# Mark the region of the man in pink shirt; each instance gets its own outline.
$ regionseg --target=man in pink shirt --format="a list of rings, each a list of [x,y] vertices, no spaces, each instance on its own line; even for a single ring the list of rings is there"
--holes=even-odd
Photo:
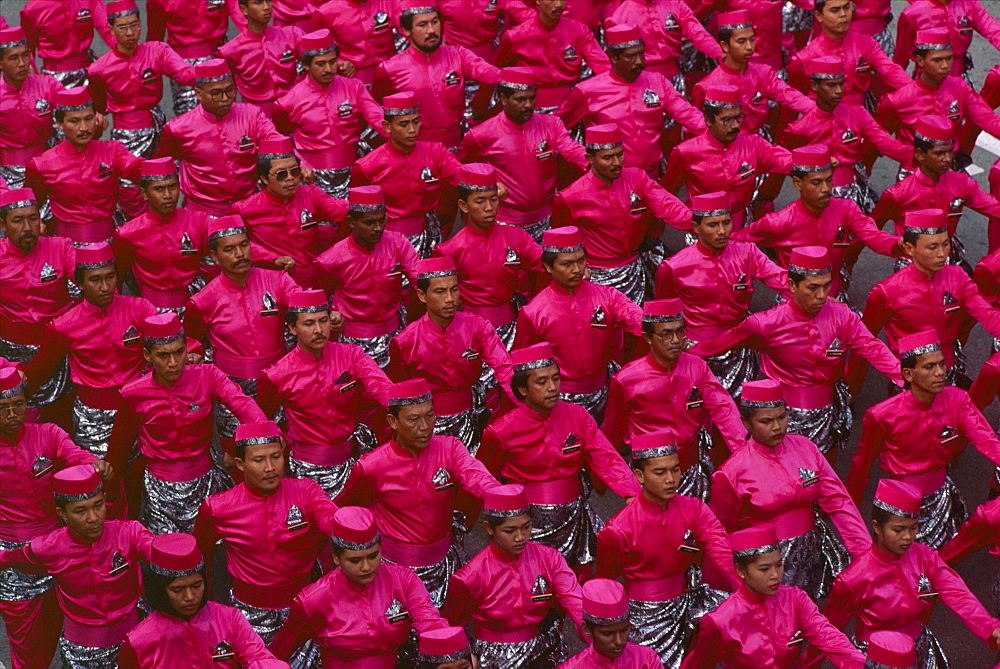
[[[87,86],[87,68],[92,59],[91,48],[95,27],[106,41],[113,40],[106,18],[105,3],[101,0],[29,0],[20,12],[21,26],[25,31],[31,51],[41,59],[41,73],[51,75],[67,88]]]
[[[587,262],[593,283],[616,289],[638,305],[651,296],[653,273],[664,257],[664,250],[658,238],[662,232],[661,221],[683,229],[689,226],[690,210],[638,167],[627,166],[622,132],[616,124],[592,125],[586,129],[586,153],[590,170],[556,196],[553,202],[553,229],[572,224],[578,227],[587,251]]]
[[[900,13],[897,24],[897,49],[894,59],[897,64],[905,69],[909,63],[915,43],[920,41],[919,32],[925,30],[942,30],[948,33],[949,40],[954,46],[954,60],[950,67],[951,74],[958,76],[965,75],[973,66],[970,50],[974,32],[978,33],[996,49],[1000,49],[1000,22],[993,13],[986,9],[980,0],[914,0]]]
[[[537,16],[503,33],[493,62],[501,68],[515,65],[529,68],[534,71],[538,82],[537,112],[550,114],[566,101],[574,85],[582,78],[584,62],[595,73],[603,73],[611,67],[590,29],[582,23],[563,16],[567,0],[541,0],[537,4]]]
[[[425,378],[431,388],[436,419],[433,433],[458,438],[474,456],[479,446],[483,396],[472,391],[482,376],[484,365],[489,367],[503,390],[509,395],[509,384],[512,374],[508,352],[488,320],[476,315],[457,311],[460,301],[459,274],[452,257],[444,256],[422,260],[417,263],[417,296],[427,309],[426,313],[403,329],[390,343],[389,375],[394,379]]]
[[[117,277],[110,245],[104,243],[83,247],[76,251],[75,283],[81,287],[83,301],[49,322],[41,348],[25,368],[29,381],[29,397],[50,376],[64,357],[68,356],[71,381],[77,385],[77,395],[73,404],[73,437],[76,444],[101,458],[105,457],[119,402],[119,388],[144,372],[145,362],[142,354],[141,333],[146,318],[156,313],[155,307],[142,297],[116,295]]]
[[[199,275],[200,263],[209,253],[207,240],[209,215],[205,212],[179,208],[180,191],[177,168],[172,158],[165,157],[144,161],[141,167],[140,183],[143,196],[149,206],[147,211],[116,229],[112,245],[118,270],[119,281],[123,282],[127,273],[131,271],[140,295],[150,301],[160,312],[173,311],[183,317],[183,310],[190,295],[205,287],[205,280]]]
[[[385,132],[382,127],[382,111],[358,78],[341,75],[352,65],[340,57],[341,49],[334,41],[330,31],[325,28],[303,36],[301,42],[301,61],[307,74],[274,104],[273,119],[278,131],[293,137],[298,155],[314,169],[316,186],[331,196],[347,200],[351,169],[357,159],[361,137]]]
[[[379,185],[383,190],[388,221],[387,230],[405,235],[421,258],[427,258],[442,238],[442,224],[436,211],[441,203],[441,193],[445,184],[456,185],[460,164],[442,143],[418,140],[421,125],[419,105],[415,93],[400,93],[386,96],[383,100],[383,129],[389,136],[389,141],[358,161],[352,172],[351,185]]]
[[[333,335],[330,306],[323,290],[311,290],[292,293],[285,315],[286,326],[296,339],[296,347],[279,361],[265,370],[259,382],[257,401],[266,415],[273,415],[279,406],[283,407],[288,424],[287,437],[290,448],[288,463],[292,474],[297,477],[314,479],[331,499],[340,493],[359,454],[373,450],[379,443],[373,430],[381,427],[369,418],[365,410],[372,409],[381,413],[387,405],[389,378],[358,345],[329,341]]]
[[[534,17],[534,8],[521,0],[498,0],[484,4],[466,0],[438,0],[437,4],[446,32],[443,37],[444,43],[465,47],[484,60],[491,61],[494,54],[501,29],[508,30]]]
[[[0,505],[0,548],[11,550],[23,547],[33,538],[55,530],[59,521],[51,502],[55,472],[72,466],[90,464],[101,473],[110,476],[110,468],[92,454],[77,447],[66,432],[49,423],[29,423],[25,422],[28,395],[20,371],[14,367],[5,367],[0,370],[0,446],[7,464],[2,470]],[[11,648],[12,666],[18,669],[49,666],[55,651],[62,622],[62,614],[52,590],[53,578],[46,573],[28,574],[15,569],[3,571],[0,592],[0,610]]]
[[[199,102],[199,107],[169,121],[164,128],[158,156],[168,156],[180,161],[180,183],[187,207],[219,216],[225,214],[232,203],[253,193],[257,182],[255,167],[258,142],[264,139],[276,139],[280,137],[272,124],[258,108],[250,104],[234,102],[237,92],[229,66],[222,59],[213,59],[195,66],[195,89]],[[309,171],[303,167],[304,174],[309,177]]]
[[[586,409],[596,422],[601,420],[607,403],[609,378],[619,365],[614,358],[620,353],[626,335],[641,336],[641,309],[618,290],[586,280],[587,260],[582,234],[578,228],[570,226],[547,231],[544,236],[542,264],[552,281],[519,312],[514,348],[520,348],[544,341],[551,342],[560,367],[562,398]]]
[[[465,86],[472,81],[493,86],[500,80],[499,70],[464,47],[442,43],[443,28],[437,7],[432,0],[402,0],[401,5],[400,27],[410,46],[399,54],[378,64],[371,93],[378,101],[390,93],[413,93],[421,112],[420,140],[437,142],[452,150],[460,144],[466,113]]]
[[[691,196],[692,230],[697,239],[695,243],[666,258],[656,271],[655,299],[679,298],[683,307],[687,341],[693,344],[707,340],[730,329],[747,317],[754,292],[754,280],[761,281],[785,297],[789,297],[786,273],[752,243],[731,240],[732,220],[728,192],[719,192]],[[706,358],[708,366],[731,396],[738,398],[742,383],[757,378],[759,367],[759,353],[752,348],[737,348]]]
[[[239,0],[239,9],[246,19],[246,24],[237,36],[219,47],[217,55],[228,63],[234,74],[235,83],[243,101],[259,108],[269,119],[272,115],[274,102],[295,84],[301,73],[299,62],[300,43],[304,33],[299,27],[270,25],[272,14],[272,3],[249,0]]]
[[[509,186],[507,198],[500,202],[496,217],[502,224],[521,227],[539,243],[551,220],[551,203],[556,191],[558,158],[560,174],[566,167],[573,177],[588,166],[583,147],[573,140],[561,122],[548,114],[535,114],[538,78],[530,68],[509,67],[501,70],[501,80],[496,89],[503,112],[469,130],[456,153],[463,162],[477,161],[492,164],[498,174],[498,179]]]
[[[374,79],[376,66],[396,54],[397,50],[394,40],[395,21],[398,14],[398,2],[394,0],[327,0],[315,15],[316,27],[328,28],[334,39],[342,47],[342,59],[354,67],[354,76],[367,87],[371,86]]]
[[[15,568],[28,573],[48,573],[54,577],[60,606],[65,617],[58,649],[63,665],[69,667],[116,667],[119,647],[125,636],[139,621],[138,603],[141,587],[140,560],[149,561],[153,535],[135,521],[106,520],[105,494],[100,477],[93,464],[79,464],[53,474],[53,489],[58,517],[66,526],[32,538],[28,544],[16,549],[0,550],[0,568]]]
[[[673,298],[646,302],[643,314],[643,339],[649,346],[649,354],[627,364],[610,380],[608,405],[601,430],[615,448],[630,447],[640,435],[661,431],[669,431],[678,450],[684,474],[677,488],[683,495],[708,500],[713,459],[722,462],[724,457],[712,457],[713,434],[718,432],[727,452],[735,452],[745,443],[746,433],[732,399],[702,359],[685,352],[687,329],[680,299]]]
[[[742,93],[734,86],[725,85],[706,88],[703,108],[707,130],[703,135],[686,140],[672,150],[668,159],[666,172],[660,183],[669,191],[676,194],[684,184],[688,187],[688,197],[698,194],[722,191],[730,193],[730,204],[734,230],[739,230],[752,218],[751,204],[770,204],[780,189],[781,180],[764,181],[764,175],[771,173],[785,174],[791,170],[791,154],[787,149],[772,145],[759,135],[741,133],[741,125],[745,117],[742,108]]]
[[[360,346],[383,369],[389,364],[389,341],[402,330],[405,313],[403,302],[405,291],[404,277],[411,287],[416,283],[417,255],[412,245],[402,234],[386,230],[386,208],[382,189],[377,186],[364,186],[350,189],[347,219],[351,234],[318,257],[317,262],[321,270],[319,285],[332,297],[332,306],[344,316],[342,341]]]
[[[50,149],[30,160],[26,170],[26,182],[41,200],[47,200],[52,212],[55,234],[68,238],[78,245],[110,241],[114,230],[120,195],[119,180],[138,182],[142,159],[132,155],[124,145],[116,140],[102,141],[96,139],[100,130],[100,123],[87,89],[81,87],[57,92],[54,119],[66,138]]]
[[[230,213],[240,216],[246,223],[254,249],[255,263],[259,266],[287,271],[300,287],[310,290],[315,284],[315,262],[318,255],[329,243],[333,227],[345,218],[348,207],[346,200],[335,199],[316,186],[301,183],[302,171],[300,160],[295,154],[291,138],[262,140],[258,147],[257,172],[262,187],[260,191],[231,205]]]
[[[865,358],[897,385],[902,385],[898,362],[889,349],[866,330],[859,317],[846,305],[828,299],[833,281],[831,260],[828,249],[823,247],[803,247],[792,251],[788,266],[791,300],[765,311],[754,314],[730,330],[694,347],[692,353],[705,357],[736,347],[744,346],[759,349],[762,357],[762,369],[766,377],[783,383],[788,410],[789,432],[807,437],[832,461],[839,447],[846,443],[852,421],[849,390],[844,380],[846,354],[850,351]]]
[[[611,69],[588,79],[577,85],[557,113],[569,128],[583,120],[589,125],[617,123],[622,132],[626,151],[624,164],[642,169],[652,178],[659,178],[663,172],[664,147],[671,148],[676,142],[665,142],[665,129],[679,123],[692,133],[704,132],[705,124],[701,113],[687,102],[664,75],[646,70],[644,42],[637,27],[627,24],[621,24],[607,29],[605,36]]]
[[[478,460],[474,459],[463,444],[454,437],[433,435],[435,415],[430,386],[425,379],[413,379],[391,385],[389,392],[389,424],[394,432],[393,438],[359,460],[354,467],[342,493],[334,501],[341,506],[354,505],[370,507],[378,520],[382,535],[382,547],[386,561],[411,568],[426,586],[435,607],[440,608],[447,598],[449,580],[468,557],[464,549],[462,532],[453,530],[453,516],[456,511],[466,513],[466,522],[471,524],[470,509],[459,508],[458,491],[481,500],[487,492],[500,484]]]

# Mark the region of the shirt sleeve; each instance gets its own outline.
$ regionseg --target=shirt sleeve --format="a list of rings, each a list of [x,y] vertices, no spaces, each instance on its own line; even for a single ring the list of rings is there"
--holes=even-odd
[[[428,591],[417,575],[411,570],[407,568],[399,571],[404,577],[403,588],[405,592],[406,610],[410,613],[411,623],[418,633],[447,627],[447,623],[432,603]]]
[[[459,572],[450,577],[447,593],[447,598],[441,610],[441,615],[450,625],[462,627],[468,624],[475,609],[476,603],[472,593]]]
[[[980,452],[996,465],[1000,466],[1000,440],[983,415],[974,405],[969,394],[960,391],[957,395],[961,408],[956,412],[961,422],[960,431]]]
[[[364,463],[360,461],[353,466],[342,491],[333,501],[338,507],[349,506],[358,506],[369,507],[373,504],[375,496],[375,490],[370,478],[364,470]]]
[[[878,455],[885,440],[885,435],[880,422],[870,408],[864,415],[862,423],[862,432],[858,447],[852,459],[846,483],[846,490],[855,503],[859,504],[863,496],[869,480],[872,463]]]
[[[495,330],[487,321],[483,320],[481,324],[482,328],[479,334],[480,345],[483,357],[488,365],[492,370],[502,390],[511,400],[516,402],[516,398],[512,394],[510,384],[513,374],[513,369],[510,356]]]
[[[161,42],[159,57],[159,73],[167,76],[178,83],[184,86],[192,86],[194,83],[194,68],[189,64],[167,44]]]
[[[787,299],[791,299],[788,281],[787,271],[768,258],[760,249],[755,246],[750,248],[751,260],[753,267],[752,278],[760,281]]]
[[[746,430],[740,418],[739,412],[732,398],[704,362],[702,377],[698,383],[706,406],[713,422],[719,430],[731,452],[735,451],[745,444],[746,436]]]
[[[581,87],[577,86],[572,90],[567,98],[555,113],[562,121],[567,128],[572,127],[579,123],[589,114],[589,110],[586,97]]]
[[[844,633],[832,625],[829,620],[820,613],[817,607],[809,598],[805,592],[796,588],[792,590],[796,599],[796,607],[803,635],[811,645],[819,649],[840,669],[863,669],[865,662],[865,657],[858,649],[853,646]]]
[[[734,590],[738,588],[741,582],[735,571],[730,543],[721,522],[707,505],[699,500],[698,509],[698,517],[695,523],[694,539],[702,546],[705,559],[713,564],[715,573],[726,576],[727,584],[713,584],[717,587],[725,585],[722,589]]]
[[[80,447],[72,441],[69,434],[55,425],[51,425],[48,438],[52,444],[57,460],[60,469],[77,465],[94,463],[99,459],[92,453]]]
[[[942,600],[966,625],[973,633],[983,640],[987,640],[994,630],[1000,627],[1000,621],[988,614],[984,606],[969,590],[967,585],[957,573],[943,561],[936,551],[926,550],[928,577],[933,587],[939,594]]]
[[[710,614],[702,618],[697,635],[690,653],[684,659],[681,665],[681,669],[714,669],[723,657],[724,640],[721,631]]]
[[[780,79],[772,70],[768,69],[767,74],[762,83],[769,99],[773,100],[790,109],[801,114],[807,114],[813,110],[815,106],[814,102],[801,92],[793,88]]]
[[[628,402],[624,386],[617,375],[610,378],[607,403],[601,429],[606,438],[613,448],[620,449],[623,443],[627,425]]]
[[[660,180],[660,184],[668,191],[675,194],[679,191],[681,186],[685,184],[690,173],[686,165],[686,161],[684,155],[680,149],[680,145],[673,147],[670,153],[665,174]]]
[[[666,76],[659,75],[662,87],[665,93],[664,107],[669,117],[679,123],[693,133],[701,133],[707,130],[703,113],[698,110],[681,95]]]
[[[315,635],[310,617],[305,610],[300,597],[296,597],[293,601],[288,617],[275,636],[268,649],[272,653],[278,658],[287,661],[295,651]]]
[[[463,70],[466,79],[470,79],[474,81],[486,84],[497,84],[500,80],[500,70],[496,67],[478,56],[469,49],[462,47],[457,47],[462,59]]]
[[[642,309],[629,299],[621,292],[614,289],[610,289],[606,292],[610,295],[612,309],[615,322],[624,330],[638,337],[643,336],[642,325]]]
[[[584,457],[591,473],[595,475],[618,495],[623,498],[634,497],[640,493],[641,489],[632,471],[621,456],[611,445],[592,420],[588,420],[577,428],[583,430],[584,448]]]
[[[974,319],[980,323],[994,337],[1000,337],[1000,311],[991,306],[979,293],[971,279],[963,273],[955,273],[960,282],[959,299],[962,305]]]
[[[656,299],[677,298],[678,294],[675,276],[672,268],[666,259],[658,266],[655,275],[655,290],[654,294]]]
[[[679,15],[677,20],[681,26],[683,36],[692,43],[694,47],[707,56],[716,59],[722,59],[724,54],[718,42],[706,29],[691,9],[689,4],[685,2],[675,4]]]
[[[580,39],[580,50],[586,63],[595,74],[601,74],[610,70],[610,63],[606,54],[601,48],[593,34],[585,27],[581,26]]]
[[[984,191],[975,180],[966,175],[967,190],[964,205],[987,217],[1000,217],[1000,205],[994,196]],[[988,132],[996,137],[1000,131],[988,130]],[[998,124],[998,128],[1000,128],[1000,117],[993,115]]]
[[[329,498],[316,482],[311,479],[303,479],[307,482],[305,487],[306,503],[306,509],[309,520],[321,533],[328,537],[334,533],[334,515],[338,508]]]
[[[915,41],[915,29],[910,17],[911,11],[907,11],[911,8],[907,7],[899,16],[897,20],[896,48],[894,53],[893,60],[899,67],[905,70],[909,63],[911,58]]]
[[[481,500],[487,491],[501,484],[487,469],[482,462],[474,458],[468,451],[461,442],[453,438],[448,438],[453,454],[453,461],[456,468],[456,473],[463,490],[472,494]]]
[[[596,544],[596,577],[616,580],[624,575],[624,570],[621,559],[626,549],[622,544],[617,529],[606,526],[597,533]]]
[[[816,458],[819,469],[819,497],[818,501],[820,508],[828,514],[853,558],[856,559],[871,547],[871,536],[854,502],[848,494],[843,482],[824,456],[817,451]]]
[[[766,339],[761,325],[755,315],[746,319],[728,331],[717,336],[707,341],[699,343],[688,351],[703,358],[708,357],[737,348],[749,348],[760,349],[765,345]]]
[[[551,135],[552,145],[560,158],[569,164],[577,168],[581,171],[585,171],[589,166],[584,148],[577,141],[573,140],[566,128],[557,124],[553,124],[553,130]]]
[[[34,545],[38,538],[36,538],[27,544],[19,548],[11,550],[6,550],[0,549],[0,568],[15,568],[21,571],[32,574],[44,574],[48,572],[49,567],[46,561],[41,556],[37,555],[34,549]]]
[[[845,309],[846,320],[844,324],[845,344],[853,351],[860,355],[883,374],[897,385],[902,387],[903,379],[900,371],[899,362],[886,345],[871,334],[856,314]]]
[[[987,11],[981,2],[972,2],[967,5],[971,10],[973,24],[978,33],[992,44],[993,48],[1000,49],[1000,22],[991,14]]]
[[[860,113],[862,135],[864,139],[870,142],[884,155],[900,164],[902,168],[910,169],[913,165],[913,148],[895,139],[880,125],[876,121],[867,110],[862,109]]]
[[[740,529],[738,521],[742,503],[735,489],[723,471],[717,470],[712,476],[712,494],[710,498],[710,508],[729,534]]]
[[[500,438],[493,426],[487,426],[483,433],[478,451],[476,457],[495,478],[500,478],[500,474],[502,458],[502,454]]]
[[[995,499],[978,506],[972,515],[962,526],[957,535],[940,549],[939,554],[942,560],[953,566],[983,547],[996,544],[1000,538],[997,526],[990,521],[990,510],[995,515],[996,510],[1000,505]]]
[[[848,228],[853,236],[861,241],[872,250],[882,255],[891,256],[893,249],[899,238],[878,228],[873,219],[863,213],[853,201],[850,201],[849,213],[846,223]]]
[[[872,67],[878,74],[883,84],[891,90],[897,90],[909,84],[913,80],[906,73],[904,68],[889,58],[875,40],[867,36],[864,38],[866,44],[865,55]]]
[[[140,169],[144,159],[131,154],[125,146],[116,140],[109,140],[114,142],[114,155],[113,160],[115,168],[120,178],[133,182],[137,184],[140,182]]]
[[[215,400],[225,405],[237,418],[241,423],[264,422],[269,420],[254,400],[245,395],[238,385],[213,366],[211,368],[213,377],[212,382],[212,393]]]
[[[576,575],[569,567],[564,557],[557,551],[553,551],[549,556],[549,574],[551,578],[556,600],[574,623],[578,630],[582,630],[582,596],[581,587]]]
[[[969,392],[974,405],[981,411],[990,405],[1000,390],[1000,353],[996,353],[983,365]]]

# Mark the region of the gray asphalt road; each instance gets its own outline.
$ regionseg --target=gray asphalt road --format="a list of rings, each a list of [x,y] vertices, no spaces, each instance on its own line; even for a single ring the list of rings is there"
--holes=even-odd
[[[954,669],[981,669],[992,666],[995,661],[994,654],[964,626],[959,618],[943,605],[937,605],[930,625],[944,647]],[[951,474],[965,495],[970,511],[985,500],[992,471],[989,461],[970,447]],[[958,572],[992,612],[994,608],[992,588],[1000,569],[1000,564],[984,550],[959,565]],[[854,404],[856,420],[849,447],[840,454],[836,469],[845,478],[860,433],[860,419],[867,408],[885,399],[885,381],[873,370]],[[870,288],[892,272],[890,260],[865,249],[854,273],[854,281],[850,292],[853,304],[861,305]],[[973,212],[968,212],[963,217],[957,232],[965,243],[969,260],[974,263],[986,254],[986,219]],[[978,89],[986,73],[1000,58],[996,50],[976,34],[971,51],[977,66],[972,77]],[[972,334],[967,350],[970,371],[976,372],[989,355],[989,336],[980,326]],[[882,160],[875,166],[873,185],[880,191],[894,184],[895,168],[891,161]],[[998,157],[978,146],[973,155],[975,165],[984,170],[973,175],[984,189],[988,189],[985,173]],[[621,508],[622,501],[609,492],[605,497],[595,497],[592,502],[600,515],[607,519]],[[14,25],[25,0],[3,0],[0,4],[0,15]],[[473,552],[485,545],[485,533],[477,529],[466,541]],[[754,308],[763,310],[772,304],[767,289],[758,291]],[[1000,421],[1000,409],[995,402],[985,413],[994,428]],[[794,199],[794,191],[787,182],[778,203],[779,208]],[[6,634],[0,636],[0,661],[10,660]],[[982,0],[992,15],[1000,17],[1000,0]],[[875,483],[869,486],[861,511],[867,518]],[[676,250],[683,241],[668,235],[665,239],[669,248]],[[898,15],[906,5],[906,0],[893,0],[893,12]],[[98,40],[94,40],[98,55],[107,49]],[[164,104],[164,109],[169,114],[170,104]],[[142,8],[146,0],[138,0]]]

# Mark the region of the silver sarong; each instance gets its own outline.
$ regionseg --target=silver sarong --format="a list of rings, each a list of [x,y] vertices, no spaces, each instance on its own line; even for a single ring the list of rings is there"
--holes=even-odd
[[[425,213],[425,229],[420,233],[407,237],[420,259],[425,259],[430,257],[435,247],[442,241],[441,232],[441,224],[436,212],[432,211]]]
[[[12,568],[0,570],[0,600],[14,602],[27,601],[45,593],[54,585],[54,577],[48,574],[28,574]],[[25,546],[30,542],[11,542],[0,539],[0,549],[7,550],[13,550]]]
[[[100,459],[107,458],[108,443],[117,413],[117,409],[98,409],[87,406],[77,397],[74,401],[72,409],[73,439],[77,446],[92,453]]]
[[[851,556],[836,530],[827,517],[818,517],[814,529],[797,537],[779,541],[784,565],[784,576],[783,583],[801,588],[814,600],[827,596],[834,580],[851,562]]]
[[[560,625],[556,624],[534,638],[524,642],[491,642],[474,638],[472,642],[472,651],[479,659],[479,668],[484,669],[552,669],[566,660],[568,652],[566,643],[560,631]]]
[[[25,187],[26,177],[26,166],[22,165],[0,165],[0,175],[10,190],[17,190]]]
[[[78,645],[67,640],[64,636],[60,636],[58,647],[62,669],[117,669],[120,644],[107,647],[91,647]]]
[[[144,474],[144,483],[139,522],[156,535],[179,532],[192,533],[200,505],[209,495],[227,490],[233,486],[233,481],[227,474],[214,465],[207,473],[191,481],[179,482],[169,482],[158,479],[147,470]]]
[[[641,256],[630,263],[619,267],[609,268],[589,267],[591,274],[590,280],[594,283],[607,286],[615,289],[622,293],[633,302],[640,306],[644,303],[647,291],[647,275],[644,269]]]
[[[574,393],[560,392],[560,399],[577,405],[587,410],[599,426],[601,424],[606,407],[608,398],[608,385],[607,384],[594,391],[586,393]]]
[[[335,169],[314,169],[315,179],[315,185],[328,195],[338,199],[348,199],[351,171],[351,167]]]
[[[917,662],[912,669],[949,669],[949,663],[942,647],[934,635],[926,626],[922,626],[921,634],[914,641]],[[848,638],[862,653],[867,653],[868,643],[859,640],[852,635]],[[865,664],[866,669],[870,664]]]
[[[593,562],[596,556],[596,534],[605,526],[583,495],[578,499],[566,504],[553,505],[545,504],[531,504],[533,521],[531,540],[560,551],[571,568]]]
[[[317,483],[328,497],[332,500],[342,491],[354,464],[357,460],[353,457],[341,464],[330,466],[317,465],[300,461],[289,454],[288,459],[290,471],[294,477],[302,479],[306,478],[311,479]]]
[[[714,464],[709,453],[713,443],[710,433],[704,428],[699,428],[697,445],[698,451],[698,460],[696,464],[690,467],[682,473],[681,480],[677,490],[678,494],[700,499],[707,504],[710,500],[711,482],[711,477],[714,471]]]
[[[543,233],[551,227],[551,215],[549,215],[539,221],[522,226],[511,223],[503,222],[498,220],[497,223],[501,225],[508,225],[512,227],[520,227],[527,233],[537,242],[541,245]]]
[[[852,183],[832,189],[832,197],[848,199],[856,203],[865,214],[870,214],[879,200],[879,195],[872,187],[866,173],[859,163],[854,165],[856,176]]]
[[[195,108],[199,103],[195,91],[193,87],[183,85],[170,78],[170,86],[172,95],[174,116],[179,116]],[[183,60],[193,67],[198,64],[205,62],[213,58],[213,56],[203,57]]]
[[[481,434],[478,428],[478,421],[479,413],[473,408],[459,414],[436,416],[434,434],[455,437],[465,445],[471,455],[475,456],[480,443]]]
[[[646,288],[645,299],[652,299],[655,287],[655,274],[660,265],[666,257],[666,248],[661,240],[646,236],[640,246],[639,256],[645,276]]]
[[[889,28],[887,23],[886,28],[872,36],[882,49],[885,54],[891,59],[894,54],[896,45],[893,31]]]
[[[958,531],[968,518],[968,511],[963,495],[951,478],[947,476],[944,483],[937,491],[922,497],[916,541],[938,550],[958,533]]]
[[[649,647],[656,651],[666,669],[678,669],[688,646],[696,631],[701,618],[712,611],[727,598],[728,593],[711,588],[705,584],[701,584],[668,601],[652,602],[629,600],[629,610],[632,627],[629,641]]]
[[[67,360],[64,356],[59,362],[53,374],[28,401],[28,407],[37,408],[51,404],[64,397],[73,388],[70,381]],[[40,347],[34,345],[13,343],[0,337],[0,356],[14,362],[25,364],[37,353]]]
[[[165,118],[162,110],[159,106],[155,106],[150,110],[154,121],[152,127],[136,129],[124,129],[114,128],[111,132],[111,139],[118,141],[123,144],[132,155],[144,158],[152,158],[156,151],[162,132],[162,128],[165,122]],[[122,180],[122,186],[136,187],[136,185],[129,181]]]
[[[492,389],[499,386],[493,369],[488,365],[483,365],[480,377],[472,388],[473,411],[477,414],[475,419],[479,425],[486,425],[488,421],[486,402],[487,396]],[[511,350],[516,332],[516,320],[494,329],[496,333],[508,352]],[[498,392],[507,392],[502,389]]]
[[[732,396],[734,400],[739,398],[744,382],[753,380],[758,376],[760,365],[760,357],[759,352],[753,349],[741,348],[730,350],[720,354],[706,358],[706,363],[724,389]]]
[[[259,608],[242,602],[230,593],[233,605],[241,612],[266,645],[270,644],[290,614],[290,608],[276,609]],[[319,669],[321,665],[320,649],[310,640],[292,654],[289,663],[293,669]]]
[[[388,366],[390,358],[390,352],[389,348],[391,340],[404,328],[401,326],[391,333],[374,337],[362,338],[349,337],[344,335],[340,337],[341,342],[353,344],[360,346],[373,360],[383,370]]]
[[[61,83],[66,88],[85,87],[89,85],[87,68],[75,70],[56,72],[42,69],[41,73],[51,76]]]
[[[802,435],[814,442],[821,452],[825,454],[834,448],[842,448],[846,445],[853,422],[853,416],[851,412],[849,391],[845,382],[842,378],[834,384],[834,397],[830,406],[813,409],[801,409],[787,406],[788,433]]]
[[[680,55],[678,59],[678,66],[680,73],[670,78],[671,82],[681,95],[688,99],[686,82],[683,75],[694,71],[707,73],[713,70],[717,62],[697,49],[690,40],[682,38],[680,46]]]
[[[812,30],[814,19],[813,11],[799,8],[789,0],[785,0],[782,9],[782,33],[792,33],[807,30]]]
[[[436,563],[428,566],[407,566],[421,579],[429,594],[433,605],[440,610],[447,597],[449,581],[456,571],[469,561],[469,557],[463,546],[454,540],[444,557]],[[383,556],[383,561],[393,564],[399,564],[389,560]]]

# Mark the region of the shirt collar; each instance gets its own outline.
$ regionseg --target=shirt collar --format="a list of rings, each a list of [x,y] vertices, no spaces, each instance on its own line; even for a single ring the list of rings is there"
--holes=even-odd
[[[510,564],[518,562],[518,556],[512,555],[500,550],[491,542],[488,547],[490,553],[495,559],[504,564]]]
[[[801,308],[793,299],[786,302],[789,309],[793,315],[800,319],[808,320],[812,320],[814,317]],[[824,310],[826,306],[824,303]],[[821,309],[820,313],[822,313]]]
[[[467,234],[481,238],[486,239],[492,236],[496,229],[497,223],[496,222],[487,230],[482,230],[475,226],[470,224],[465,224],[464,229],[468,231]]]
[[[900,561],[902,556],[887,552],[878,547],[874,540],[871,549],[872,554],[876,559],[876,560],[882,563],[892,563]]]
[[[368,255],[372,254],[377,246],[383,241],[381,240],[373,246],[372,250],[369,250],[358,243],[354,237],[353,234],[349,234],[348,238],[348,243],[351,248],[361,253]]]
[[[415,455],[397,443],[393,437],[388,443],[391,450],[401,458],[414,459],[419,458],[420,453],[427,450],[426,448],[419,452]]]
[[[760,595],[751,591],[745,584],[741,584],[737,589],[737,593],[749,603],[755,605],[761,605],[765,603],[767,596]]]
[[[22,424],[21,428],[17,435],[12,439],[6,436],[0,435],[0,445],[4,445],[9,446],[17,445],[24,437],[26,433],[27,428],[26,424]]]
[[[716,251],[703,245],[700,240],[695,241],[695,246],[704,257],[711,258],[716,258],[720,257],[729,249],[729,245],[720,251]]]
[[[240,484],[244,487],[244,490],[249,497],[254,500],[261,501],[275,497],[279,492],[281,488],[281,482],[271,495],[265,496],[244,481]]]
[[[84,298],[79,305],[83,311],[87,313],[104,316],[109,315],[115,310],[117,300],[112,297],[112,302],[105,308],[101,308],[94,305]]]
[[[291,198],[287,199],[284,198],[275,194],[267,188],[264,188],[262,191],[266,199],[272,202],[283,206],[288,204],[291,202]]]
[[[28,256],[30,252],[26,253],[7,238],[0,239],[0,256],[8,254],[23,258]],[[31,251],[34,252],[38,249],[43,238],[39,238],[39,244]]]
[[[670,507],[669,501],[666,507],[662,507],[657,503],[649,499],[640,491],[636,498],[640,507],[651,513],[660,514],[667,512]]]

